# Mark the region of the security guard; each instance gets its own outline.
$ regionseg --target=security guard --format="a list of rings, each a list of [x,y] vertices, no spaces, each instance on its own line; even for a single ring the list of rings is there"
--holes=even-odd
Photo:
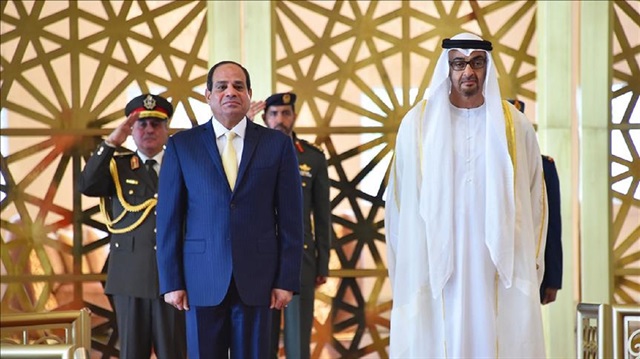
[[[126,118],[98,147],[87,163],[79,179],[78,188],[84,195],[101,198],[100,207],[111,235],[108,270],[105,293],[111,295],[114,303],[120,342],[120,358],[140,359],[150,357],[153,349],[158,359],[175,359],[186,358],[186,346],[184,313],[165,303],[159,296],[156,256],[156,221],[155,208],[157,200],[158,174],[168,136],[168,119],[173,115],[173,105],[163,97],[144,93],[130,101],[125,108]],[[134,153],[114,155],[116,148],[123,144],[131,134],[138,150]]]
[[[563,253],[561,239],[562,230],[561,215],[560,189],[559,178],[553,157],[542,155],[542,160],[546,190],[548,201],[548,211],[549,215],[547,237],[545,253],[545,271],[540,290],[540,297],[542,305],[551,303],[556,300],[557,292],[562,288],[563,262]]]
[[[298,358],[305,359],[310,357],[310,343],[314,314],[315,287],[325,283],[328,275],[328,269],[331,229],[331,217],[329,191],[330,182],[328,176],[327,161],[321,148],[297,137],[293,130],[296,118],[295,106],[296,94],[288,92],[274,94],[263,101],[252,103],[247,117],[251,119],[264,108],[263,119],[268,128],[279,130],[292,138],[298,156],[299,170],[301,177],[304,202],[304,248],[302,261],[300,294],[295,296],[284,311],[284,334],[285,350],[287,358]],[[272,343],[270,357],[277,358],[278,352],[281,317],[280,311],[275,310],[273,314]]]

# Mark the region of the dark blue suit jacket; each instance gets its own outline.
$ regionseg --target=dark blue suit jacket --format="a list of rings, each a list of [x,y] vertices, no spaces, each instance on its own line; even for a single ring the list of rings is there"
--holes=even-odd
[[[300,284],[300,270],[303,239],[302,194],[298,164],[291,139],[280,132],[257,125],[244,119],[247,123],[242,155],[234,192],[229,187],[222,164],[211,121],[197,127],[177,133],[168,140],[161,168],[157,212],[157,251],[160,293],[185,289],[191,306],[211,306],[220,304],[226,294],[233,275],[241,300],[247,305],[269,305],[272,288],[278,288],[298,292]]]
[[[551,288],[560,289],[562,284],[563,262],[563,256],[561,238],[562,229],[561,222],[561,211],[560,192],[559,177],[553,160],[547,156],[542,156],[544,176],[548,201],[549,222],[548,227],[545,255],[545,271],[540,290],[541,300],[544,296],[544,292],[546,288]]]

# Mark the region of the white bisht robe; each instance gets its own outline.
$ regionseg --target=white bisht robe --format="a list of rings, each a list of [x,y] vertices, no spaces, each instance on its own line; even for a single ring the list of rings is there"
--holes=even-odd
[[[545,356],[544,342],[538,289],[543,276],[547,213],[540,153],[534,129],[525,117],[512,106],[507,107],[513,120],[515,151],[514,166],[509,165],[510,158],[506,148],[505,129],[486,119],[488,112],[484,105],[476,109],[457,109],[450,106],[446,121],[432,121],[424,101],[413,108],[403,119],[397,136],[395,156],[388,185],[385,220],[389,273],[393,294],[390,336],[390,358],[541,358]]]

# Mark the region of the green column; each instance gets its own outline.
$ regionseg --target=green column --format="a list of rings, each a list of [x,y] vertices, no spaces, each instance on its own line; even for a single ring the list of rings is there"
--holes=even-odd
[[[223,60],[231,60],[241,63],[250,72],[254,100],[265,99],[272,91],[272,78],[273,74],[272,57],[272,31],[271,27],[272,5],[271,1],[208,1],[207,19],[209,40],[209,57],[211,65]]]
[[[538,41],[537,78],[537,116],[539,141],[542,153],[554,158],[560,180],[562,209],[563,275],[562,289],[558,293],[556,302],[543,307],[543,314],[547,351],[549,358],[568,358],[575,357],[575,335],[574,331],[577,301],[574,294],[574,285],[575,281],[574,270],[576,253],[574,253],[574,238],[577,238],[573,204],[577,202],[577,191],[576,180],[572,174],[577,166],[577,143],[578,139],[572,126],[576,117],[574,92],[575,82],[573,78],[575,69],[580,63],[573,53],[575,41],[572,37],[574,27],[572,14],[576,9],[576,5],[570,1],[537,1],[537,31]]]
[[[610,188],[610,134],[609,128],[611,108],[612,2],[607,1],[582,1],[580,5],[581,20],[580,33],[580,56],[581,120],[580,125],[581,141],[580,145],[581,213],[581,302],[612,304],[613,299],[612,238],[610,234],[611,211]]]

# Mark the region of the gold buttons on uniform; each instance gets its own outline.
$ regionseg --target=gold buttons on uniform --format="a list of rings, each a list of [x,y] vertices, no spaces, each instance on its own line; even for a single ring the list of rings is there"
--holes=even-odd
[[[134,191],[133,190],[129,190],[129,195],[133,195]]]
[[[306,245],[305,243],[303,247],[305,248],[303,249],[305,249],[309,248],[308,247],[307,243]]]
[[[156,192],[154,195],[154,198],[158,199],[156,198],[158,198],[158,194]]]
[[[119,247],[119,243],[115,243],[114,245],[117,249]]]

